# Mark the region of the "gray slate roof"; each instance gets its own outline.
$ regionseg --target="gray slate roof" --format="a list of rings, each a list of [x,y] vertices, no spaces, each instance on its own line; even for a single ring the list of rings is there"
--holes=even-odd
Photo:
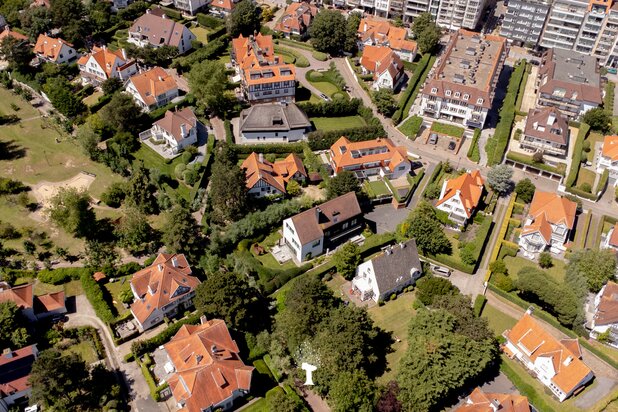
[[[295,129],[311,127],[311,122],[305,113],[294,103],[270,103],[255,105],[242,111],[240,118],[240,128],[241,132],[248,131],[287,131]]]
[[[401,284],[410,279],[411,275],[410,270],[413,268],[422,271],[421,265],[415,240],[412,239],[404,243],[393,246],[388,254],[386,251],[372,260],[376,280],[380,293],[384,293],[397,288]],[[403,276],[403,279],[397,280]]]

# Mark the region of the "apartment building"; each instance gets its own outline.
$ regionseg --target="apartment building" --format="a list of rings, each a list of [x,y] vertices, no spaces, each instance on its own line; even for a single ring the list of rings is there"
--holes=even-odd
[[[204,0],[174,0],[174,7],[182,12],[193,16],[194,15],[208,4],[208,1]]]
[[[441,0],[439,4],[436,22],[439,26],[452,30],[457,30],[462,28],[474,30],[478,25],[487,2],[486,0]]]
[[[541,39],[540,46],[547,48],[559,48],[573,50],[580,31],[580,29],[583,25],[588,9],[588,1],[584,0],[556,0],[551,6],[544,31]]]
[[[550,3],[544,0],[509,0],[507,11],[504,18],[500,33],[502,36],[525,45],[536,46],[539,42],[550,7]]]
[[[599,33],[598,39],[594,49],[593,55],[598,58],[601,65],[608,68],[618,68],[618,5],[614,4],[609,10],[602,28]]]
[[[488,113],[492,106],[496,87],[508,51],[506,40],[498,36],[484,35],[466,30],[460,30],[452,34],[445,52],[436,62],[422,90],[421,109],[423,116],[428,120],[441,119],[473,128],[483,128]]]
[[[543,55],[537,78],[536,86],[538,91],[536,104],[538,108],[549,106],[557,108],[571,120],[578,118],[588,110],[597,107],[602,104],[602,95],[600,69],[596,58],[587,54],[579,53],[569,50],[555,48],[549,50]]]

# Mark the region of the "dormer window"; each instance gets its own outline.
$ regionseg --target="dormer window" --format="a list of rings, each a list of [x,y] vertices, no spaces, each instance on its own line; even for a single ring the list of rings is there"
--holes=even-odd
[[[435,87],[431,89],[431,93],[434,94],[438,93],[437,92],[437,87],[436,89]]]
[[[455,98],[459,98],[460,96],[460,92],[455,92],[454,95]]]
[[[483,105],[484,99],[482,98],[478,98],[477,100],[477,104],[481,105],[482,103]]]
[[[446,90],[445,93],[446,96],[451,96],[452,93],[451,90]]]
[[[464,94],[463,96],[463,100],[465,101],[469,100],[469,96],[468,94]]]

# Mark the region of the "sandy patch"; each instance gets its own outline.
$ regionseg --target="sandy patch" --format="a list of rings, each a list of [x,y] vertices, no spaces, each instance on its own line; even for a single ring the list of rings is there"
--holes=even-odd
[[[49,207],[51,199],[57,194],[60,188],[75,188],[79,190],[87,190],[95,179],[95,176],[81,172],[72,178],[59,182],[41,182],[33,186],[32,187],[32,194],[44,210]]]

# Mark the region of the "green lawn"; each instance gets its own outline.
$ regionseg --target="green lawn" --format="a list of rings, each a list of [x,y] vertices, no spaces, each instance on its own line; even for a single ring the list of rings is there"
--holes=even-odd
[[[431,131],[442,134],[458,138],[462,137],[465,130],[461,127],[456,126],[448,124],[437,122],[433,122],[431,127]]]
[[[590,141],[590,152],[587,153],[587,160],[591,162],[593,162],[595,153],[595,147],[597,143],[602,143],[604,139],[604,138],[603,134],[597,132],[591,131],[585,140]],[[582,168],[581,170],[580,168],[580,174],[581,172]]]
[[[174,180],[174,170],[176,166],[182,162],[182,156],[178,156],[168,164],[161,156],[149,147],[144,144],[142,144],[139,150],[133,154],[136,160],[142,160],[146,168],[151,169],[155,168],[168,175]],[[191,189],[182,182],[177,181],[178,185],[174,190],[178,192],[183,198],[188,199]]]
[[[505,256],[504,261],[510,277],[517,280],[517,274],[520,269],[524,267],[534,267],[544,271],[545,272],[558,283],[564,282],[565,270],[566,265],[565,265],[564,261],[554,258],[552,267],[548,269],[542,269],[534,262],[519,256],[515,257]]]
[[[593,171],[580,167],[579,172],[577,176],[576,187],[581,188],[584,183],[588,183],[592,189],[593,191],[594,189],[594,183],[596,175]]]
[[[99,97],[103,96],[103,92],[101,91],[95,91],[93,94],[83,99],[83,103],[90,107],[97,103],[99,99]]]
[[[516,324],[517,320],[505,314],[487,303],[484,308],[482,313],[482,317],[486,318],[488,321],[490,329],[493,330],[496,335],[497,336],[501,335],[505,330],[509,329]]]
[[[247,407],[243,408],[243,412],[270,412],[270,407],[268,401],[264,398],[259,398],[259,399]]]
[[[394,340],[400,339],[392,345],[393,352],[387,355],[388,366],[389,370],[378,379],[378,384],[385,384],[396,377],[399,367],[400,362],[407,349],[408,327],[409,322],[415,311],[412,307],[414,299],[414,293],[407,293],[399,295],[395,301],[388,301],[381,307],[376,305],[368,310],[369,314],[377,326],[391,332]]]
[[[65,296],[66,297],[70,297],[80,295],[84,293],[81,282],[80,280],[73,280],[69,282],[64,284]]]
[[[197,40],[204,44],[208,44],[208,35],[210,32],[209,30],[200,26],[196,26],[191,28],[190,31],[195,35]]]
[[[85,340],[71,346],[64,351],[67,353],[76,353],[89,365],[93,363],[99,361],[95,350],[91,342]]]
[[[113,283],[109,282],[104,284],[104,288],[109,292],[112,298],[113,303],[119,315],[123,315],[128,309],[125,309],[120,299],[120,294],[122,291],[130,289],[130,281],[131,275],[119,278]],[[124,284],[122,281],[124,278]]]
[[[398,129],[404,134],[411,139],[415,139],[422,125],[423,119],[419,116],[412,116],[403,123]]]
[[[335,94],[344,96],[346,95],[341,93],[341,90],[337,84],[334,80],[334,78],[338,73],[329,69],[328,71],[320,72],[311,70],[306,73],[305,78],[315,87],[323,93],[332,98]]]
[[[362,127],[366,125],[364,119],[358,115],[353,116],[335,117],[312,117],[311,120],[317,130],[329,131],[334,130],[340,130],[348,128]]]
[[[267,253],[256,258],[265,266],[265,267],[278,270],[283,270],[290,269],[296,267],[295,263],[291,259],[283,264],[279,264],[279,262],[275,259],[271,253]]]
[[[392,194],[391,193],[387,186],[385,182],[381,181],[367,181],[364,183],[368,189],[369,192],[377,197],[379,196]]]

